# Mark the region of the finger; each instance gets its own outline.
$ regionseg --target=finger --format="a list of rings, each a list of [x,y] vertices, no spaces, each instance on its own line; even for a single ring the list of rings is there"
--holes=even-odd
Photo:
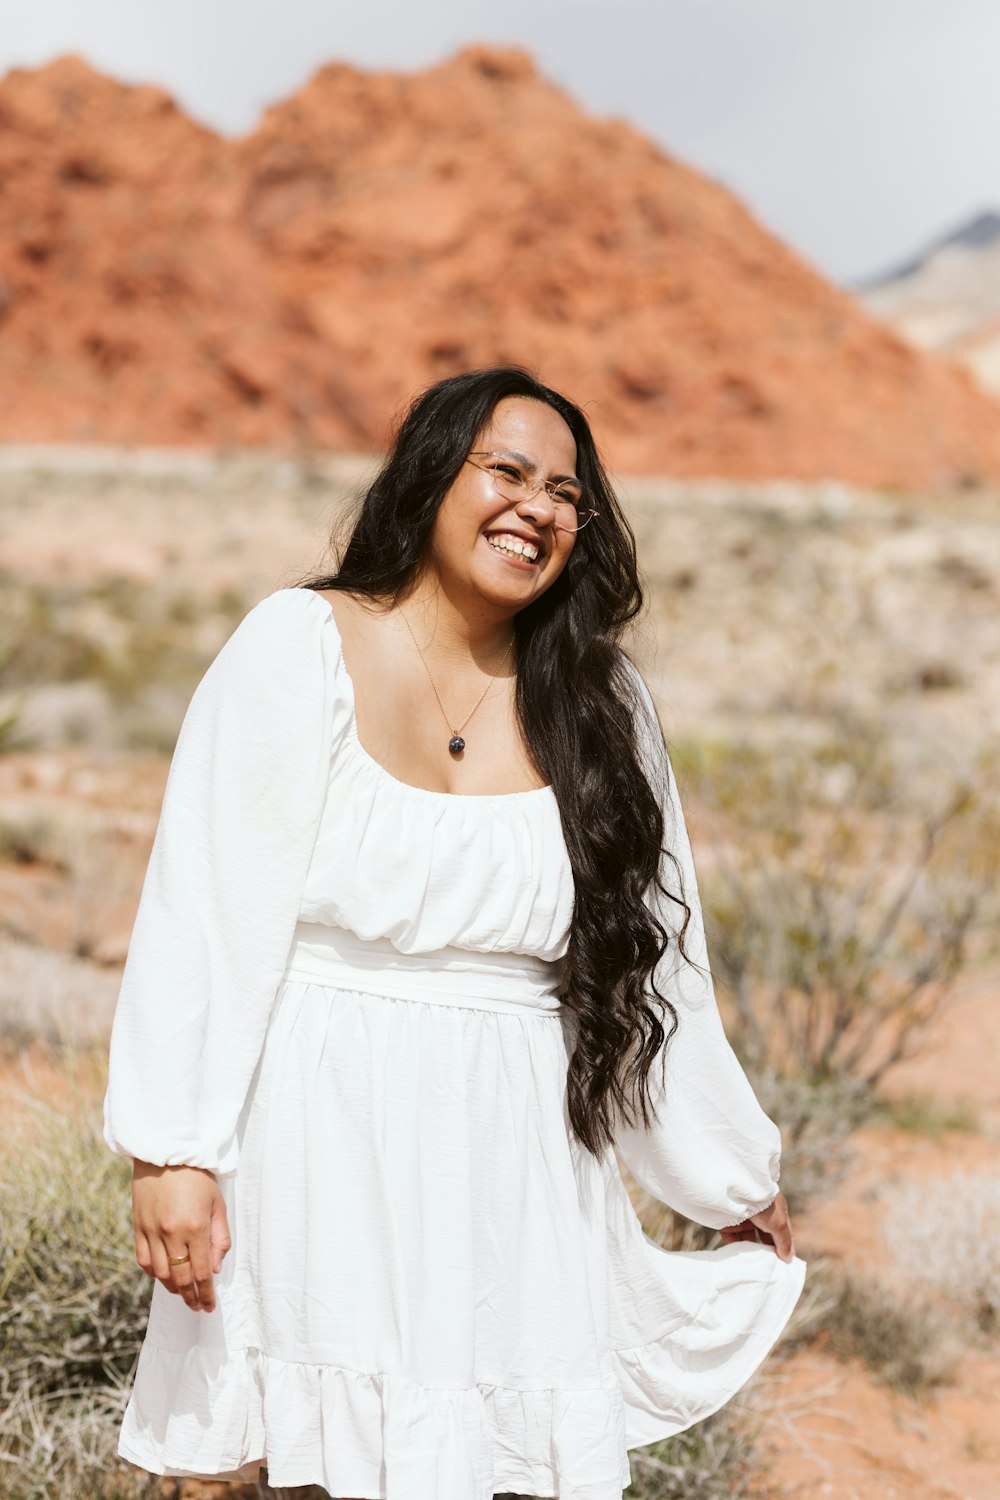
[[[168,1291],[172,1292],[176,1290],[173,1282],[172,1271],[168,1261],[168,1251],[160,1235],[147,1230],[147,1237],[149,1246],[153,1277],[159,1281]]]
[[[144,1231],[136,1226],[134,1235],[135,1243],[135,1255],[137,1263],[144,1272],[150,1277],[154,1275],[152,1255],[148,1238]]]
[[[188,1247],[191,1259],[189,1265],[185,1268],[190,1274],[197,1296],[199,1306],[206,1312],[214,1310],[216,1302],[212,1270],[212,1250],[208,1226],[205,1230],[190,1238],[188,1242]]]
[[[752,1226],[740,1226],[720,1231],[725,1242],[730,1243],[744,1241],[752,1241],[755,1237],[755,1232]]]
[[[163,1241],[168,1263],[169,1289],[177,1293],[192,1310],[197,1310],[200,1304],[198,1290],[192,1270],[191,1252],[187,1242],[174,1235]],[[182,1262],[178,1262],[177,1257],[186,1257]]]
[[[781,1259],[785,1261],[791,1261],[794,1257],[795,1251],[790,1219],[787,1213],[771,1224],[769,1231],[762,1231],[773,1246]]]
[[[225,1204],[220,1193],[213,1202],[210,1233],[210,1251],[213,1268],[217,1275],[221,1272],[222,1259],[231,1248],[232,1243],[228,1223],[228,1219]]]

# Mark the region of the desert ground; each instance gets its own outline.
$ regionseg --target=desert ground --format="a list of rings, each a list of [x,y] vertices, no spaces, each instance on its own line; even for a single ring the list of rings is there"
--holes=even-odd
[[[746,862],[798,868],[806,839],[824,838],[831,806],[853,838],[829,879],[848,889],[874,858],[875,830],[889,820],[893,833],[885,880],[910,859],[910,832],[951,787],[972,788],[974,810],[935,849],[939,882],[923,896],[973,891],[977,908],[951,976],[906,1057],[876,1080],[857,1119],[817,1125],[809,1174],[794,1157],[789,1168],[799,1253],[811,1264],[806,1296],[788,1333],[736,1409],[757,1424],[750,1492],[806,1500],[996,1500],[1000,1495],[1000,1345],[1000,1198],[1000,953],[997,942],[1000,734],[1000,494],[974,487],[925,496],[820,483],[625,480],[620,485],[648,588],[649,608],[626,642],[653,688],[679,779],[710,920],[726,869],[754,896]],[[367,455],[305,462],[150,450],[0,449],[0,1027],[3,1037],[4,1119],[29,1122],[38,1102],[100,1097],[102,1052],[177,728],[194,683],[243,614],[261,596],[325,565],[330,536],[347,526],[353,497],[375,464]],[[892,772],[892,799],[852,798],[848,768],[874,744]],[[792,829],[775,842],[780,785],[758,769],[781,764],[808,795],[785,810]],[[884,995],[931,930],[914,909],[912,929],[902,922]],[[919,1303],[917,1371],[900,1377],[891,1345]],[[767,1010],[780,988],[779,968],[750,967],[754,1004]],[[941,1269],[950,1257],[983,1274],[975,1306]],[[680,1233],[636,1188],[635,1204],[654,1237]],[[716,983],[723,1011],[739,1034],[738,997],[720,960]],[[865,1059],[835,1066],[822,1088],[864,1074]],[[862,1302],[852,1331],[841,1292],[848,1277]],[[896,1023],[891,1009],[872,1042],[873,1055]],[[657,1493],[633,1466],[633,1496]],[[837,1095],[818,1087],[816,1117]],[[876,1310],[888,1331],[871,1347]]]

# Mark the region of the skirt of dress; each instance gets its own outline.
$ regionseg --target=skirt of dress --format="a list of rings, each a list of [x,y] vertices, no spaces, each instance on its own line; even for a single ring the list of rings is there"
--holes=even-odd
[[[310,959],[285,972],[244,1117],[239,1170],[223,1183],[233,1237],[212,1315],[194,1313],[158,1284],[119,1445],[121,1456],[155,1473],[255,1479],[264,1464],[272,1486],[322,1485],[332,1495],[406,1500],[487,1500],[500,1491],[581,1500],[619,1500],[631,1477],[627,1450],[678,1432],[716,1411],[746,1382],[781,1332],[801,1291],[802,1275],[766,1246],[738,1243],[710,1252],[668,1253],[644,1236],[611,1149],[601,1161],[577,1145],[566,1116],[567,1042],[558,1008],[527,957],[465,954],[472,964],[444,972],[428,962],[382,964],[375,944],[359,963],[361,940],[338,931],[334,946],[299,943]]]

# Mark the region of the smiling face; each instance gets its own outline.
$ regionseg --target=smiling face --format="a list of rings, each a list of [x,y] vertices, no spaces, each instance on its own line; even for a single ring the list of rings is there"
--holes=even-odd
[[[497,493],[492,475],[466,461],[444,499],[436,516],[429,549],[429,563],[451,597],[489,608],[500,616],[516,614],[552,585],[562,572],[577,541],[574,533],[555,527],[556,505],[543,488],[531,498],[514,501]],[[555,410],[541,401],[519,396],[502,399],[472,445],[478,463],[494,464],[497,460],[480,456],[485,452],[519,455],[516,466],[534,483],[542,480],[559,481],[576,475],[576,443],[570,428]],[[533,546],[537,549],[533,559],[517,551],[520,545],[530,554]]]

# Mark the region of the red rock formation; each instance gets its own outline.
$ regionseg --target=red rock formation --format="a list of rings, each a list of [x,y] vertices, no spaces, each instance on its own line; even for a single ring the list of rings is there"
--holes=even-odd
[[[238,143],[192,124],[160,90],[119,86],[72,57],[0,81],[0,438],[365,447],[383,442],[394,411],[411,391],[445,372],[502,360],[525,362],[586,406],[610,461],[620,471],[803,477],[830,475],[865,483],[921,486],[1000,478],[1000,410],[959,367],[911,348],[766,231],[739,201],[619,122],[591,118],[518,52],[471,47],[443,65],[407,76],[329,65]]]

